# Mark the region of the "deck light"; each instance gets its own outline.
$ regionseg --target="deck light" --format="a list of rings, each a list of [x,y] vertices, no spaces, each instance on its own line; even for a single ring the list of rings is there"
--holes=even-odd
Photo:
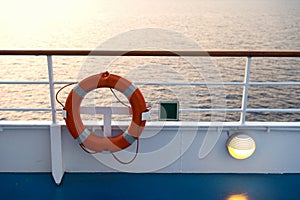
[[[254,139],[248,135],[243,133],[237,133],[239,134],[235,134],[231,135],[227,141],[227,148],[229,153],[233,158],[238,159],[245,159],[250,157],[254,152],[256,148],[256,145]]]

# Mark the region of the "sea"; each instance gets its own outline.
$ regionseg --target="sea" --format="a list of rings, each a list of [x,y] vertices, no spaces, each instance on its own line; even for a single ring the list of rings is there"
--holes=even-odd
[[[0,49],[59,49],[150,50],[289,50],[300,50],[300,0],[145,0],[63,0],[40,1],[34,0],[22,1],[12,0],[10,1],[1,1],[0,14]],[[105,71],[123,76],[136,84],[142,92],[147,102],[151,103],[153,110],[150,120],[158,120],[159,103],[164,102],[177,101],[181,110],[219,108],[241,108],[243,88],[241,85],[173,85],[163,84],[159,86],[141,83],[158,82],[162,83],[195,82],[243,82],[247,58],[226,58],[148,57],[133,57],[53,56],[54,80],[68,82],[80,81],[87,76]],[[4,108],[50,108],[49,85],[0,84],[1,98],[0,120],[51,120],[51,113],[47,111],[5,111]],[[0,56],[0,81],[48,81],[47,60],[45,56]],[[255,82],[300,82],[300,58],[253,58],[251,64],[250,81]],[[247,108],[296,109],[300,108],[300,86],[260,86],[250,85]],[[204,112],[182,112],[178,119],[184,121],[240,121],[240,112],[224,112],[220,113]],[[90,93],[81,104],[87,106],[122,106],[109,89],[101,89]],[[247,113],[246,121],[300,121],[300,113],[263,112],[259,113]],[[92,113],[81,116],[87,120],[103,120],[102,116]],[[60,102],[64,103],[72,86],[59,93]],[[130,116],[114,116],[114,120],[130,120]],[[123,103],[129,103],[121,94],[117,94]],[[55,88],[56,92],[64,85],[56,83]],[[63,120],[61,113],[57,112],[57,120]],[[57,108],[62,108],[57,104]]]

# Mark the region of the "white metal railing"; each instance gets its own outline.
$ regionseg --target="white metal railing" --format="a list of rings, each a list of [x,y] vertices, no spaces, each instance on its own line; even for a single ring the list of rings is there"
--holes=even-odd
[[[300,57],[300,51],[171,51],[104,51],[76,50],[0,50],[0,55],[10,56],[23,55],[30,56],[37,55],[46,56],[48,69],[48,81],[0,81],[0,85],[5,84],[9,85],[12,84],[16,85],[19,84],[48,84],[49,86],[50,108],[0,108],[0,111],[52,111],[52,121],[55,125],[57,121],[56,116],[56,111],[61,110],[56,108],[54,85],[57,84],[67,84],[70,82],[62,81],[54,81],[53,76],[53,71],[52,56],[88,56],[92,52],[92,56],[201,56],[224,57],[246,57],[246,62],[244,80],[243,82],[168,82],[170,83],[162,82],[136,82],[137,85],[191,85],[196,86],[219,85],[239,86],[243,86],[242,103],[241,108],[233,108],[229,109],[225,108],[197,109],[180,109],[180,112],[184,113],[191,112],[240,112],[240,123],[244,124],[246,120],[246,113],[263,112],[277,112],[300,113],[300,109],[270,109],[272,108],[257,109],[247,108],[249,86],[253,85],[256,86],[260,85],[264,86],[268,85],[269,86],[273,85],[278,86],[300,86],[300,82],[250,82],[249,80],[251,68],[251,63],[252,57]],[[103,111],[97,111],[100,113]]]
[[[245,70],[244,82],[243,93],[242,100],[241,111],[242,109],[240,120],[242,125],[243,123],[244,125],[246,118],[247,105],[248,95],[249,81],[250,73],[251,61],[251,57],[247,57],[247,60]]]
[[[53,123],[56,123],[56,109],[55,94],[54,85],[53,70],[52,57],[51,55],[47,55],[47,64],[48,70],[49,86],[50,100],[51,104],[52,120]]]

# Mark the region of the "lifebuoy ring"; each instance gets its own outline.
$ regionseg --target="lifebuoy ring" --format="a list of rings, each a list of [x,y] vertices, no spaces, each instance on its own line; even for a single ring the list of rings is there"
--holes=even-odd
[[[98,152],[106,151],[115,152],[126,148],[132,144],[141,134],[147,121],[142,119],[142,113],[147,111],[146,102],[140,90],[132,83],[128,80],[115,74],[111,74],[107,72],[103,72],[86,78],[78,83],[71,91],[68,96],[66,102],[64,109],[67,113],[65,120],[67,127],[74,139],[76,139],[79,143],[81,145],[93,151]],[[114,137],[102,137],[95,134],[88,130],[83,123],[80,114],[80,105],[85,95],[91,91],[98,88],[113,88],[121,92],[126,96],[130,103],[132,111],[132,120],[127,130],[123,133]]]

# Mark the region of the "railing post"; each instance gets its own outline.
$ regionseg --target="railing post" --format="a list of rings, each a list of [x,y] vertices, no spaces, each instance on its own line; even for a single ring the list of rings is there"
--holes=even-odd
[[[63,160],[62,155],[62,149],[61,130],[61,126],[56,123],[56,109],[55,98],[54,83],[53,72],[52,57],[51,55],[47,55],[48,72],[49,82],[49,87],[50,97],[52,116],[52,124],[50,125],[50,129],[51,161],[52,175],[55,181],[58,186],[61,182],[62,178],[64,174]]]
[[[245,69],[244,82],[243,92],[242,101],[241,110],[242,110],[240,118],[240,123],[243,124],[245,123],[246,117],[247,106],[248,94],[249,83],[250,75],[251,61],[251,57],[247,57]]]
[[[61,129],[61,125],[57,124],[51,124],[50,127],[50,133],[51,153],[51,163],[52,175],[56,184],[58,185],[61,183],[64,173],[64,167],[62,153],[62,146]]]
[[[48,72],[49,82],[50,99],[51,105],[52,117],[52,121],[55,125],[56,121],[56,111],[55,96],[54,85],[53,76],[53,72],[52,57],[51,55],[47,55]]]
[[[111,135],[111,123],[112,113],[112,109],[110,108],[105,108],[104,111],[104,129],[103,127],[104,131],[103,129],[104,136],[109,137],[111,137],[112,133]]]

